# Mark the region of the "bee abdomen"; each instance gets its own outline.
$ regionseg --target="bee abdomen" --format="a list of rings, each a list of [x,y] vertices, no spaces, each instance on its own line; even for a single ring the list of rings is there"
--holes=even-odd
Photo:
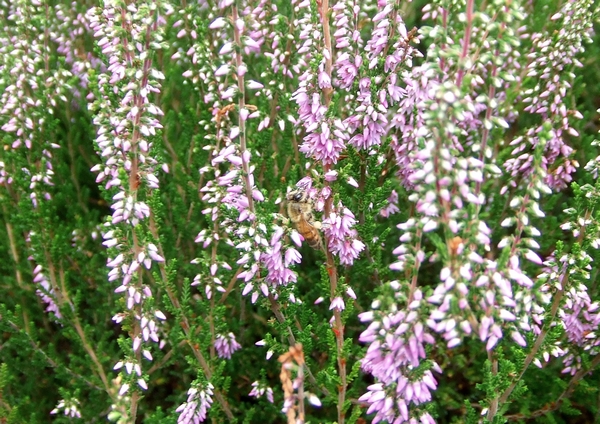
[[[318,235],[316,238],[308,239],[306,240],[309,246],[314,249],[316,250],[320,250],[322,246],[321,238]]]

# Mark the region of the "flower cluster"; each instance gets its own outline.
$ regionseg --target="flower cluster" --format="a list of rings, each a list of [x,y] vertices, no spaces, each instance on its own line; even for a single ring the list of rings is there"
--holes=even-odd
[[[399,171],[414,203],[416,215],[397,227],[402,230],[401,245],[394,250],[399,259],[390,268],[410,274],[416,282],[419,267],[429,255],[432,261],[441,261],[443,265],[432,295],[423,300],[418,296],[419,303],[412,313],[412,319],[440,334],[449,348],[459,345],[463,337],[478,337],[489,350],[494,349],[506,333],[520,346],[526,346],[525,333],[541,334],[541,324],[539,320],[548,299],[541,291],[536,299],[533,289],[533,281],[524,269],[523,260],[541,266],[541,258],[533,251],[540,247],[533,237],[541,235],[531,220],[545,216],[538,203],[541,194],[550,194],[544,182],[546,161],[532,153],[527,167],[503,164],[519,181],[512,179],[500,190],[501,195],[511,189],[512,201],[507,205],[510,215],[500,224],[506,228],[516,227],[511,235],[506,235],[496,247],[505,253],[497,258],[487,253],[492,251],[492,232],[489,224],[481,218],[480,211],[489,209],[498,199],[492,194],[487,198],[481,190],[487,180],[502,175],[501,166],[487,146],[487,140],[496,128],[508,128],[508,121],[518,118],[513,108],[503,109],[499,107],[506,94],[495,89],[486,90],[485,78],[490,77],[489,68],[477,65],[467,72],[475,72],[468,77],[458,64],[478,48],[468,42],[477,38],[481,28],[467,26],[457,38],[464,40],[462,50],[451,54],[441,48],[447,41],[445,34],[434,29],[423,31],[423,36],[435,38],[428,52],[430,58],[440,58],[437,64],[430,62],[402,75],[406,86],[399,104],[403,113],[397,114],[391,122],[392,128],[402,129],[402,136],[392,135],[392,142]],[[395,387],[395,380],[376,368],[372,368],[378,382],[365,397],[378,420],[400,418],[406,421],[412,416],[406,404],[393,405],[392,399],[404,403],[406,395],[385,397],[377,392]],[[422,247],[435,229],[444,233],[445,243],[436,243],[436,251],[428,254]],[[541,128],[534,132],[540,137],[534,144],[539,151],[544,152],[552,142],[552,132]],[[365,364],[371,364],[370,354],[380,359],[380,345],[375,338],[364,336],[364,340],[370,342]],[[519,66],[510,50],[501,53],[512,57],[511,61],[492,61],[492,77],[504,66]],[[504,38],[514,40],[517,32],[513,24],[501,33]],[[433,6],[433,17],[446,19],[448,11]],[[502,77],[495,86],[508,89],[514,80]],[[380,322],[391,323],[392,318],[386,314],[387,322],[366,314],[378,330]],[[381,367],[390,373],[402,373],[400,364],[391,372],[388,365]],[[522,11],[508,8],[504,13],[519,15]],[[412,285],[408,297],[418,299]],[[386,31],[375,31],[374,36],[385,36]],[[522,152],[520,140],[515,140],[518,152]],[[366,45],[376,51],[377,43]],[[546,95],[540,101],[547,106]],[[488,59],[484,56],[474,58],[484,61]],[[415,405],[425,400],[416,400]]]
[[[175,411],[180,413],[177,423],[180,424],[197,424],[206,420],[208,411],[213,401],[212,399],[214,386],[210,383],[209,383],[204,386],[197,385],[190,388],[187,393],[188,394],[187,401],[180,405]]]
[[[77,78],[78,84],[71,85],[71,94],[73,98],[73,107],[78,108],[79,102],[83,100],[89,89],[89,77],[88,73],[90,69],[106,72],[106,65],[97,57],[91,52],[87,51],[82,47],[86,36],[93,35],[86,15],[78,10],[78,4],[74,2],[67,6],[57,3],[56,8],[57,25],[49,33],[51,38],[57,45],[57,53],[64,56],[65,62],[69,67],[70,73]]]
[[[264,395],[270,403],[274,403],[273,393],[273,389],[270,387],[258,381],[252,382],[252,389],[249,395],[258,398],[262,397]]]
[[[139,4],[127,6],[127,14],[116,5],[90,9],[87,18],[101,48],[109,63],[106,73],[98,74],[98,89],[91,107],[98,111],[94,120],[97,130],[96,144],[103,163],[95,165],[92,170],[98,173],[97,182],[104,182],[105,188],[113,193],[111,207],[113,211],[111,220],[105,224],[104,244],[111,252],[107,265],[110,269],[108,281],[121,281],[115,292],[126,293],[127,313],[139,323],[136,327],[137,331],[131,334],[132,349],[136,356],[135,362],[126,362],[135,366],[137,376],[141,377],[140,361],[142,352],[149,361],[153,357],[147,349],[141,349],[142,343],[150,341],[159,342],[157,319],[166,319],[165,315],[155,307],[151,286],[142,282],[142,267],[148,269],[165,261],[159,247],[148,237],[129,237],[130,232],[141,225],[149,229],[152,211],[150,207],[142,198],[141,192],[145,189],[148,197],[159,185],[156,173],[159,163],[151,153],[153,146],[152,139],[162,127],[158,119],[164,114],[151,100],[151,94],[160,92],[160,80],[164,79],[164,75],[152,67],[151,57],[156,46],[149,34],[160,30],[159,22],[164,21],[163,16],[172,12],[168,9],[158,9]],[[119,393],[124,394],[130,386],[125,379]],[[145,379],[137,378],[138,385],[147,390]],[[125,318],[124,314],[116,314],[114,320],[118,323]],[[125,367],[130,375],[131,367]],[[168,167],[163,165],[163,170],[168,171]],[[125,48],[133,44],[134,49]],[[120,30],[127,27],[126,33]]]
[[[425,344],[435,344],[435,339],[419,319],[420,310],[424,301],[421,291],[416,289],[411,302],[402,309],[397,308],[396,304],[392,304],[388,310],[379,311],[380,303],[376,301],[372,306],[372,310],[361,314],[360,318],[362,322],[370,322],[369,327],[360,335],[360,341],[370,344],[362,363],[362,368],[377,378],[377,383],[368,387],[368,392],[358,399],[370,403],[368,413],[376,413],[373,422],[387,421],[403,423],[415,418],[426,424],[435,422],[429,413],[416,411],[411,408],[411,404],[416,406],[431,400],[431,391],[436,389],[437,382],[429,369],[418,371],[420,366],[426,362]],[[390,287],[399,294],[400,286],[399,282],[391,282]],[[439,366],[434,363],[429,367],[441,374]]]
[[[45,8],[36,2],[13,4],[7,11],[5,16],[7,20],[6,29],[0,40],[1,48],[0,68],[2,75],[0,86],[0,127],[5,134],[3,141],[5,150],[12,153],[3,164],[4,171],[11,178],[4,178],[5,184],[18,180],[20,187],[13,188],[21,196],[29,198],[34,210],[39,207],[40,202],[51,200],[54,183],[54,150],[61,147],[45,134],[49,129],[49,122],[66,99],[69,88],[68,79],[72,76],[69,71],[61,68],[55,69],[49,66],[51,52],[48,33],[31,31],[29,20],[42,20],[45,15]]]
[[[43,267],[41,265],[37,265],[33,271],[34,279],[33,277],[33,282],[38,284],[42,287],[36,290],[36,292],[47,306],[46,311],[49,312],[53,312],[57,319],[63,318],[62,317],[59,307],[56,302],[55,299],[56,294],[54,289],[51,285],[43,271]]]
[[[598,175],[600,160],[592,140],[595,73],[586,67],[585,44],[597,38],[592,26],[598,16],[593,0],[569,0],[540,7],[532,2],[429,2],[424,8],[395,0],[293,0],[289,2],[230,0],[188,2],[92,0],[92,8],[76,2],[5,1],[0,39],[0,212],[5,219],[1,248],[5,255],[0,327],[7,335],[0,350],[1,374],[8,383],[2,406],[22,422],[43,410],[70,419],[95,420],[104,413],[111,422],[166,421],[186,423],[234,421],[240,418],[295,422],[315,420],[305,402],[322,407],[318,419],[343,423],[369,418],[374,422],[433,424],[440,397],[465,408],[446,410],[444,419],[463,422],[479,415],[487,422],[545,414],[560,421],[560,407],[569,396],[580,397],[569,406],[583,411],[593,394],[582,389],[600,364],[600,304],[594,280],[600,240]],[[555,384],[541,396],[530,396],[546,383],[532,374],[552,360],[561,364],[563,384]],[[34,353],[26,378],[55,370],[54,377],[12,386],[13,374]],[[469,358],[469,370],[459,376],[472,401],[466,404],[454,388],[458,358]],[[151,386],[163,384],[188,388],[172,406]],[[255,367],[234,367],[260,357]],[[582,159],[588,172],[577,172]]]
[[[234,123],[230,117],[231,106],[221,106],[221,102],[230,100],[233,94],[243,89],[247,67],[241,62],[242,58],[229,41],[221,48],[222,60],[227,61],[212,73],[218,88],[219,98],[213,97],[204,98],[206,102],[212,102],[216,127],[216,144],[211,153],[211,166],[200,169],[201,175],[215,174],[215,180],[208,180],[200,190],[203,195],[202,200],[213,206],[205,209],[203,213],[210,216],[213,223],[213,231],[202,230],[195,240],[206,248],[222,239],[234,244],[241,254],[237,264],[245,268],[237,277],[245,282],[244,295],[252,293],[252,302],[256,301],[261,292],[266,297],[271,291],[267,285],[285,285],[296,280],[296,275],[288,267],[300,261],[300,254],[293,248],[283,249],[282,238],[284,233],[282,228],[257,221],[256,209],[265,199],[255,182],[254,167],[251,162],[253,154],[246,147],[244,130],[248,120],[259,116],[243,103],[238,103],[238,123]],[[225,37],[231,30],[235,40],[245,40],[239,47],[249,54],[260,50],[264,37],[264,31],[253,14],[242,13],[234,23],[219,16],[208,26]],[[230,212],[225,229],[217,223],[221,218],[220,205]],[[249,80],[247,89],[261,89],[264,85]],[[255,283],[259,279],[263,269],[267,271],[263,282]],[[259,130],[269,125],[268,119],[258,124]],[[207,294],[213,291],[208,287],[215,281],[208,283],[205,290]],[[199,284],[201,277],[197,275],[194,284]],[[234,70],[238,78],[232,78]]]
[[[340,258],[340,263],[346,265],[352,265],[354,261],[365,248],[364,243],[358,239],[358,232],[353,228],[356,224],[356,219],[351,211],[340,203],[335,211],[331,212],[323,221],[324,233],[328,241],[328,249]]]
[[[550,136],[544,146],[544,167],[547,172],[547,185],[556,190],[564,189],[572,179],[572,175],[580,165],[573,157],[574,149],[566,143],[569,137],[579,137],[579,133],[573,126],[571,122],[573,118],[582,119],[583,115],[570,107],[565,97],[575,78],[574,69],[583,66],[576,57],[583,49],[583,43],[589,42],[593,24],[591,19],[593,4],[592,0],[581,2],[567,2],[550,19],[556,23],[558,30],[556,34],[533,33],[530,37],[534,54],[530,55],[532,60],[526,69],[527,75],[537,81],[534,87],[525,90],[523,102],[528,104],[524,111],[541,116],[543,124],[536,128],[532,128],[527,131],[527,142],[535,147],[539,142],[538,134],[544,130],[543,126],[551,125]],[[514,150],[522,154],[507,168],[515,175],[533,171],[529,165],[532,157],[527,153],[522,153],[526,148],[526,144],[522,143]]]
[[[387,204],[385,207],[381,209],[380,214],[382,217],[387,218],[396,213],[400,210],[398,206],[398,194],[396,190],[392,190],[392,192],[390,196],[389,196],[387,200]]]
[[[218,334],[215,341],[214,346],[216,350],[219,357],[226,359],[230,359],[232,354],[237,350],[241,349],[241,345],[237,342],[234,333],[229,333],[226,335]]]
[[[418,139],[430,135],[425,122],[425,113],[428,105],[433,99],[433,95],[439,83],[433,77],[428,65],[424,64],[418,67],[413,68],[411,72],[403,72],[403,82],[405,95],[399,100],[398,110],[391,119],[391,127],[398,130],[391,133],[391,141],[397,166],[397,174],[406,188],[414,187],[409,178],[413,171],[412,163],[415,159],[415,154],[418,150]]]
[[[338,53],[334,64],[335,76],[334,84],[338,87],[344,89],[349,89],[353,84],[358,74],[363,60],[362,55],[355,53],[362,51],[364,44],[358,26],[360,19],[365,17],[365,13],[361,11],[360,2],[353,0],[350,1],[342,0],[335,3],[332,8],[333,14],[333,24],[336,29],[334,33],[335,43],[335,47]]]
[[[142,389],[147,390],[148,388],[146,381],[142,377],[142,370],[139,364],[134,361],[129,360],[125,362],[121,361],[116,364],[113,369],[118,370],[125,367],[126,373],[133,376],[135,374],[134,378],[137,378],[137,383]],[[129,384],[125,383],[120,387],[119,395],[122,396],[127,393],[129,388]],[[151,356],[147,359],[151,360],[153,358]]]
[[[544,262],[545,270],[537,278],[545,283],[540,287],[540,291],[554,294],[547,302],[557,304],[556,315],[550,317],[552,325],[564,329],[566,339],[557,341],[553,346],[546,347],[542,352],[543,360],[548,361],[550,356],[561,357],[564,365],[563,372],[573,376],[584,368],[582,356],[584,352],[595,356],[600,353],[600,338],[596,332],[600,323],[600,304],[592,299],[586,282],[590,280],[594,259],[589,251],[600,248],[598,233],[598,224],[595,220],[587,218],[589,205],[587,202],[594,202],[599,194],[596,189],[589,185],[582,188],[578,195],[586,198],[586,202],[577,202],[577,206],[564,211],[569,218],[561,227],[564,231],[570,231],[573,237],[578,237],[584,246],[589,246],[590,249],[567,252],[556,252]],[[536,365],[541,366],[539,359]]]
[[[298,53],[305,53],[306,65],[314,61],[314,67],[307,67],[300,77],[298,87],[291,97],[298,104],[298,122],[305,130],[305,136],[299,150],[308,157],[327,165],[336,164],[345,146],[344,142],[346,127],[340,119],[333,119],[326,116],[327,102],[322,96],[323,92],[331,92],[332,88],[330,63],[332,59],[332,53],[327,46],[322,46],[322,41],[318,35],[322,30],[322,26],[313,19],[311,15],[308,2],[303,2],[297,5],[302,14],[298,24],[301,30],[299,37],[302,43]],[[318,57],[313,56],[317,50],[322,51],[322,56]],[[316,67],[316,72],[312,70]]]
[[[67,400],[61,399],[57,405],[49,414],[57,414],[61,411],[63,411],[65,416],[68,416],[72,418],[81,418],[81,412],[79,411],[80,403],[77,398],[72,398]]]

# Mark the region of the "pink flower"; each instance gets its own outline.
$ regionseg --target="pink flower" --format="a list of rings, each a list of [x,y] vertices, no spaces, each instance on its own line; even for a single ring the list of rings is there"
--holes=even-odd
[[[241,349],[241,345],[237,342],[234,334],[230,332],[226,335],[217,335],[214,345],[218,355],[221,358],[227,359],[231,359],[231,355],[237,350]]]
[[[341,216],[337,213],[333,212],[323,221],[323,230],[328,241],[328,248],[334,254],[339,256],[341,264],[348,265],[352,265],[354,261],[365,247],[364,243],[358,239],[358,233],[353,227],[356,223],[354,216],[350,210],[344,207],[340,204],[337,209],[342,211]]]
[[[203,388],[191,387],[188,391],[188,396],[187,401],[180,405],[175,411],[180,413],[177,423],[180,424],[198,424],[204,421],[207,417],[207,413],[210,408],[213,401],[212,398],[214,386],[210,382]]]

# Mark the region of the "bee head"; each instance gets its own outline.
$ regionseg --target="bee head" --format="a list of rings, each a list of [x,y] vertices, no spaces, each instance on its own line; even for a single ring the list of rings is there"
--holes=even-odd
[[[287,199],[291,201],[298,202],[303,202],[307,200],[307,195],[306,191],[299,189],[298,190],[294,190],[288,193],[287,195]]]

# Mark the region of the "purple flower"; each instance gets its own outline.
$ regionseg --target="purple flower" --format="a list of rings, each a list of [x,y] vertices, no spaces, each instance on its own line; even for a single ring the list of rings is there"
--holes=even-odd
[[[56,407],[49,414],[58,414],[62,409],[65,416],[73,418],[81,418],[81,413],[79,410],[80,403],[78,399],[74,398],[64,399],[60,400]]]
[[[572,180],[572,175],[580,165],[573,157],[574,149],[566,143],[570,137],[579,137],[579,132],[571,125],[572,119],[583,119],[581,113],[570,110],[567,94],[571,89],[575,76],[574,68],[583,66],[576,57],[584,49],[583,42],[593,27],[593,23],[589,18],[589,10],[585,7],[580,7],[572,2],[565,2],[558,13],[553,15],[552,20],[556,22],[556,33],[531,33],[532,52],[544,52],[529,55],[530,60],[525,70],[528,77],[535,83],[525,91],[522,101],[528,105],[523,109],[529,113],[539,115],[542,123],[536,128],[530,128],[524,136],[514,141],[513,157],[506,162],[505,167],[513,175],[527,175],[532,172],[533,149],[540,146],[543,152],[544,159],[540,165],[547,173],[545,182],[553,189],[558,190],[566,188]]]
[[[62,318],[59,307],[56,303],[54,297],[55,297],[55,293],[43,271],[42,266],[38,265],[34,269],[33,273],[34,277],[33,282],[41,284],[41,288],[36,290],[36,293],[42,300],[47,305],[46,312],[53,312],[58,319]]]
[[[370,322],[369,327],[360,335],[359,340],[370,344],[362,361],[362,369],[374,376],[377,383],[368,387],[369,391],[358,399],[370,403],[368,413],[376,413],[373,422],[387,421],[403,423],[415,418],[410,409],[410,404],[418,405],[431,400],[431,391],[436,389],[437,383],[430,370],[420,373],[413,373],[413,369],[418,367],[426,356],[425,343],[433,344],[435,340],[420,320],[419,313],[423,299],[420,291],[416,290],[411,303],[405,310],[377,311],[375,306],[374,310],[360,314],[359,317],[362,322]],[[394,281],[390,286],[396,290],[402,287]],[[437,364],[432,363],[432,368],[437,372],[442,372]],[[426,422],[432,422],[427,414],[420,417]]]
[[[336,296],[332,301],[330,305],[329,310],[336,309],[339,311],[343,311],[345,309],[345,305],[344,301],[341,296]]]
[[[334,254],[339,256],[341,264],[348,265],[352,265],[354,261],[365,247],[364,243],[358,239],[358,232],[353,228],[356,223],[355,217],[350,210],[346,208],[340,203],[337,209],[341,214],[333,212],[323,221],[323,230],[328,242],[328,248]]]
[[[398,394],[386,391],[382,384],[375,384],[368,386],[368,391],[358,399],[371,405],[367,411],[368,414],[377,413],[371,423],[378,423],[384,420],[389,423],[404,423],[415,424],[419,423],[426,424],[435,424],[433,417],[427,412],[413,414],[409,409],[408,403],[402,398],[402,394]],[[420,390],[420,387],[406,386],[409,391]]]
[[[425,114],[428,102],[432,100],[438,83],[432,77],[427,66],[423,66],[414,68],[403,76],[404,96],[399,100],[397,113],[392,117],[390,125],[398,129],[397,134],[392,135],[392,147],[394,151],[398,168],[398,175],[405,186],[409,188],[413,186],[408,177],[414,172],[415,154],[418,150],[417,137],[427,135],[428,131],[425,122]]]
[[[394,214],[400,210],[398,207],[398,195],[396,191],[397,190],[392,190],[392,192],[388,198],[387,200],[388,204],[380,211],[380,215],[383,217],[388,218],[389,216]]]
[[[180,405],[175,411],[180,413],[177,423],[180,424],[197,424],[203,422],[207,417],[207,413],[212,404],[213,386],[210,382],[203,388],[191,387],[188,391],[188,396],[187,401]]]
[[[387,131],[388,120],[386,116],[388,112],[385,106],[381,103],[377,104],[372,101],[371,82],[370,78],[362,78],[359,83],[359,93],[356,100],[359,105],[353,110],[354,114],[343,122],[348,128],[350,134],[357,132],[348,142],[358,149],[363,149],[367,150],[381,143],[381,138]]]
[[[253,388],[249,394],[251,396],[258,398],[263,397],[261,396],[266,395],[267,399],[270,403],[274,403],[273,393],[273,389],[265,384],[258,381],[252,383]]]
[[[353,85],[355,78],[359,75],[359,70],[363,62],[362,55],[355,53],[362,51],[364,43],[360,35],[360,31],[358,27],[360,8],[357,6],[356,1],[348,0],[340,0],[332,7],[334,20],[333,24],[336,29],[334,35],[336,48],[339,52],[335,60],[334,67],[337,77],[334,84],[344,89],[349,89]]]
[[[345,147],[344,143],[346,136],[344,132],[338,128],[344,128],[340,120],[335,120],[334,125],[339,129],[334,129],[332,134],[330,122],[326,121],[321,122],[320,125],[314,125],[307,128],[308,134],[305,136],[304,141],[299,150],[307,156],[325,164],[336,164],[341,153]]]
[[[600,321],[600,303],[590,299],[586,285],[577,281],[578,277],[584,280],[589,279],[589,264],[586,269],[570,268],[575,264],[574,254],[564,255],[558,262],[552,255],[544,264],[546,265],[545,272],[538,277],[549,281],[539,289],[545,293],[556,292],[564,292],[564,298],[555,321],[557,325],[563,328],[569,343],[558,343],[549,351],[544,352],[543,357],[547,362],[550,354],[557,357],[562,357],[564,367],[562,372],[574,375],[582,368],[582,351],[597,355],[600,351],[600,338],[598,332]],[[543,308],[535,318],[540,324],[545,316]],[[573,218],[580,226],[586,222],[574,216]],[[591,260],[583,250],[579,255],[585,257],[586,262]],[[566,274],[571,280],[565,288]],[[571,226],[562,224],[563,230]],[[576,227],[573,222],[571,227]],[[550,302],[550,296],[546,302]]]
[[[278,226],[274,226],[275,231],[268,243],[265,238],[261,243],[259,249],[254,251],[254,257],[258,258],[258,263],[253,263],[244,271],[239,274],[238,278],[243,280],[247,283],[241,294],[246,295],[252,292],[252,303],[256,301],[261,293],[265,296],[273,293],[277,298],[277,287],[281,285],[284,286],[297,281],[297,276],[290,266],[301,261],[301,254],[293,247],[284,247],[283,241],[284,229]],[[252,281],[261,268],[265,269],[267,273],[263,281],[257,286]],[[245,264],[250,261],[251,256],[246,253],[238,263]],[[243,248],[249,249],[250,243],[244,243]],[[262,225],[262,231],[266,231],[266,226]],[[291,237],[294,238],[294,232]]]
[[[353,58],[349,53],[343,53],[339,55],[336,61],[337,76],[338,78],[336,81],[340,88],[349,89],[352,85],[357,77],[359,73],[359,69],[362,64],[362,57],[358,55]]]
[[[344,148],[345,127],[341,120],[331,121],[325,117],[326,108],[321,102],[320,89],[314,85],[314,76],[307,71],[303,76],[299,87],[292,97],[299,106],[298,111],[300,123],[305,127],[307,133],[301,146],[300,151],[309,157],[327,164],[335,164]]]
[[[265,253],[261,254],[260,260],[265,265],[267,272],[266,281],[274,285],[286,285],[292,282],[296,282],[297,277],[295,273],[287,267],[291,264],[300,262],[301,257],[297,250],[293,248],[288,248],[284,256],[282,253],[283,247],[281,239],[284,233],[284,229],[279,227],[273,235],[271,239],[270,244]]]
[[[241,345],[237,342],[234,334],[230,332],[226,335],[217,335],[214,345],[218,355],[221,358],[227,359],[231,359],[231,355],[237,350],[241,349]]]

